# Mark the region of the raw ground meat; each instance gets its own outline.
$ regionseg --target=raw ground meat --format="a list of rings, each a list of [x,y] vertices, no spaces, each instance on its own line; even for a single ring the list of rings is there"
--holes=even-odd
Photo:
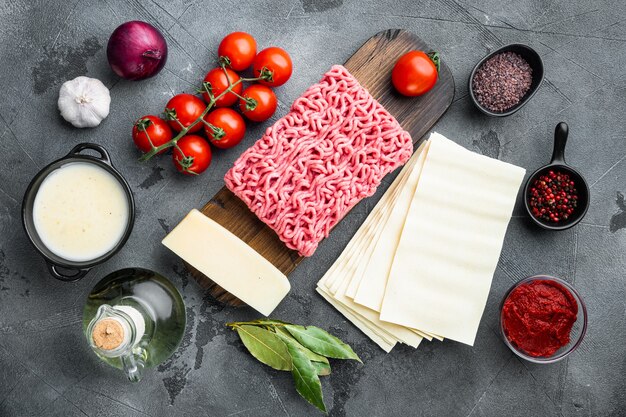
[[[263,137],[241,155],[225,176],[226,186],[245,203],[264,222],[277,233],[280,238],[289,248],[297,250],[303,257],[312,255],[323,238],[327,237],[330,231],[360,200],[373,194],[384,176],[406,162],[412,154],[412,140],[410,135],[358,82],[343,66],[336,65],[327,72],[319,83],[312,86],[294,102],[289,113],[268,128]]]

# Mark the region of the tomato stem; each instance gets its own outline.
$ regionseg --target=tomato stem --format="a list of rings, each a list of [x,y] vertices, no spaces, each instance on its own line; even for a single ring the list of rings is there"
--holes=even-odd
[[[440,69],[440,57],[439,53],[435,51],[432,51],[427,54],[428,56],[434,64],[436,68],[438,73],[439,73]]]
[[[212,90],[212,85],[208,82],[204,81],[202,84],[204,91],[205,92],[206,92],[209,97],[210,101],[214,99],[214,96]],[[203,92],[201,89],[200,92]]]
[[[238,97],[240,99],[246,101],[247,99],[241,95],[237,93],[234,91],[231,92],[231,93]]]
[[[266,67],[263,67],[260,72],[259,77],[261,79],[268,82],[273,82],[273,71]]]
[[[246,104],[245,109],[246,107],[246,111],[254,111],[256,108],[258,104],[257,100],[252,98],[248,98],[242,97]]]
[[[220,66],[224,67],[225,66],[231,67],[231,63],[230,59],[226,56],[220,56],[218,59]]]
[[[226,68],[225,65],[222,64],[221,67],[227,80],[229,87],[232,87],[232,83],[229,76]],[[233,92],[234,94],[234,91]]]
[[[155,149],[155,147],[146,129],[152,122],[148,119],[141,119],[137,121],[136,125],[138,129],[144,133],[151,147],[151,149]]]
[[[258,81],[264,79],[264,78],[260,76],[260,77],[247,78],[243,77],[240,78],[241,81],[249,82],[253,82]]]
[[[214,140],[218,140],[222,138],[225,134],[225,132],[223,128],[215,126],[203,119],[202,118],[202,122],[212,131],[213,135],[212,139]]]
[[[176,116],[173,120],[175,120],[182,129],[186,128],[185,127]]]
[[[180,165],[183,171],[195,175],[199,174],[194,171],[189,168],[193,165],[195,159],[193,156],[189,156],[185,155],[183,151],[178,144],[174,145],[175,149],[174,158]],[[176,150],[182,156],[179,158],[176,157]]]

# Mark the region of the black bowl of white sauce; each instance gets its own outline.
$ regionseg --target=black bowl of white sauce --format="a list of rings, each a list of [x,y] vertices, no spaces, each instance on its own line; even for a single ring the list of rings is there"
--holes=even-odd
[[[132,191],[127,182],[113,166],[109,154],[101,145],[83,143],[74,147],[66,156],[51,163],[38,173],[27,188],[22,205],[22,217],[24,229],[32,244],[44,259],[51,274],[59,280],[74,281],[84,277],[91,268],[107,260],[120,250],[127,240],[133,228],[135,211]]]

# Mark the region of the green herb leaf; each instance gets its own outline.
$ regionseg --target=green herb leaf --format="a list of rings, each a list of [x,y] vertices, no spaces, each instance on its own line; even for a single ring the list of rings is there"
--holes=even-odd
[[[277,370],[292,370],[292,364],[290,352],[287,349],[287,345],[274,333],[259,327],[247,325],[243,325],[235,327],[242,341],[250,353],[257,359],[263,363]]]
[[[327,376],[331,374],[331,369],[330,364],[326,363],[311,361],[312,364],[316,370],[318,376]]]
[[[277,325],[275,324],[282,325],[289,325],[293,323],[291,323],[279,320],[273,319],[260,319],[249,322],[250,324],[267,325]]]
[[[326,409],[323,399],[321,384],[316,369],[311,362],[302,351],[295,347],[294,343],[290,343],[286,345],[293,364],[292,375],[295,381],[296,389],[301,396],[309,402],[325,413]]]
[[[313,326],[306,327],[298,325],[284,325],[288,332],[303,345],[315,353],[328,357],[339,359],[353,359],[362,362],[350,346],[346,344],[336,337],[317,327]]]
[[[292,344],[303,353],[312,362],[314,366],[317,370],[319,376],[325,376],[330,374],[331,370],[329,362],[327,358],[323,356],[317,354],[313,352],[307,348],[301,345],[288,331],[281,327],[276,327],[278,328],[274,328],[276,335],[280,337],[286,344]]]

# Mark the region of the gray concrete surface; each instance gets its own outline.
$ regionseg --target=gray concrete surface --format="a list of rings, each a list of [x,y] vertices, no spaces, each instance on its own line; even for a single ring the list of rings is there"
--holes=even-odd
[[[550,158],[554,125],[563,120],[571,126],[567,159],[582,171],[592,187],[591,207],[582,224],[568,231],[550,234],[531,226],[518,201],[474,348],[451,342],[424,343],[417,351],[400,346],[387,356],[313,291],[316,282],[337,256],[382,193],[360,204],[293,274],[293,290],[273,315],[278,318],[326,327],[353,345],[365,364],[333,362],[333,375],[323,380],[324,395],[332,416],[612,416],[626,415],[626,277],[626,206],[617,197],[626,191],[626,25],[626,2],[572,0],[439,0],[419,1],[281,0],[231,1],[169,0],[82,0],[62,1],[0,0],[0,329],[0,416],[317,416],[316,410],[297,396],[290,375],[262,366],[247,354],[235,335],[224,327],[226,321],[257,318],[253,310],[225,308],[204,295],[176,257],[159,244],[166,231],[193,207],[199,207],[223,185],[222,176],[245,147],[250,146],[270,122],[250,128],[242,147],[216,153],[211,169],[199,178],[186,178],[176,173],[168,156],[141,165],[130,137],[131,124],[138,116],[160,112],[171,95],[192,90],[215,63],[218,40],[235,29],[253,33],[261,46],[280,45],[291,53],[296,67],[292,80],[277,91],[281,103],[276,117],[332,64],[344,62],[368,37],[385,28],[405,28],[415,32],[441,53],[456,78],[456,99],[435,129],[469,148],[534,170]],[[67,284],[53,280],[23,233],[20,218],[21,198],[28,183],[38,170],[83,140],[104,144],[135,191],[138,213],[134,232],[122,252],[77,283]],[[107,273],[126,266],[149,267],[171,278],[185,296],[189,328],[177,354],[137,384],[129,384],[121,373],[98,361],[85,342],[80,323],[83,303],[90,288]],[[502,293],[515,281],[535,273],[555,274],[573,283],[588,303],[589,331],[580,349],[561,363],[541,366],[522,362],[499,339],[497,312]],[[516,115],[502,119],[488,118],[475,111],[467,96],[467,78],[475,62],[492,49],[511,42],[529,43],[545,60],[546,80],[535,98]],[[149,20],[164,32],[171,50],[167,66],[158,77],[142,82],[126,82],[113,75],[106,62],[107,38],[116,26],[130,19]],[[99,128],[77,130],[61,120],[55,103],[61,82],[84,74],[101,79],[112,90],[111,114]]]

